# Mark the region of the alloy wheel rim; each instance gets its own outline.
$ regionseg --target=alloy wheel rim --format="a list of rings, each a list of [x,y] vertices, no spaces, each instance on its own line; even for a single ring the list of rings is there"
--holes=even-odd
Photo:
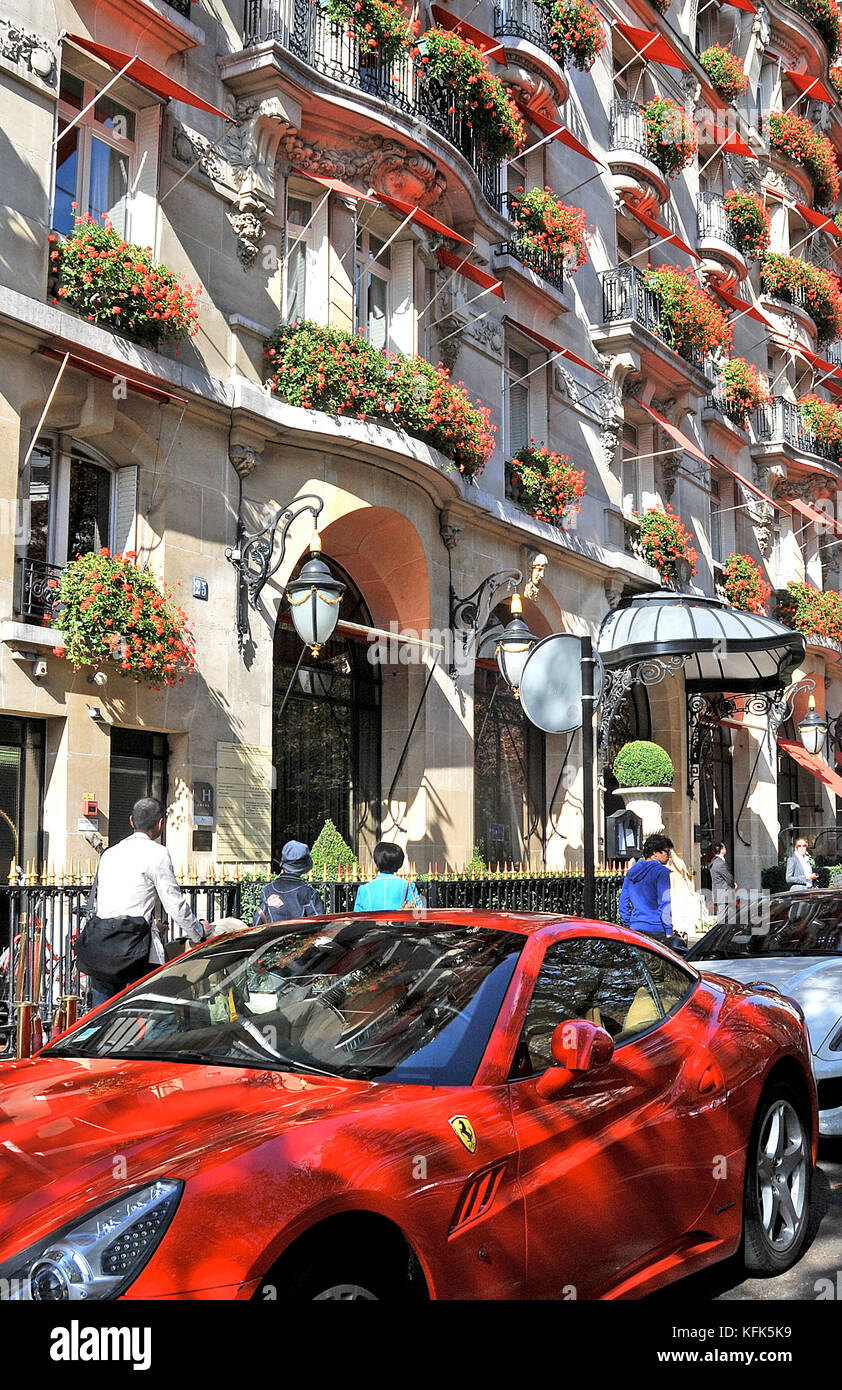
[[[330,1286],[314,1296],[314,1301],[323,1301],[327,1300],[338,1301],[377,1301],[377,1295],[370,1290],[362,1286],[354,1284],[336,1284]]]
[[[800,1235],[806,1215],[808,1161],[806,1137],[802,1123],[795,1109],[788,1101],[778,1100],[771,1106],[764,1119],[760,1134],[756,1170],[760,1215],[766,1239],[773,1250],[783,1253],[792,1246]]]

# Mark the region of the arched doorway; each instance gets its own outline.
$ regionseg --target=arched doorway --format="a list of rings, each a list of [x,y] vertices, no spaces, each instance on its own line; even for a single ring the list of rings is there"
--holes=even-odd
[[[272,856],[279,864],[282,845],[292,838],[312,843],[329,817],[356,853],[372,848],[380,833],[380,750],[381,746],[380,669],[368,660],[369,644],[339,635],[324,646],[316,662],[307,658],[296,676],[281,720],[279,713],[301,651],[301,643],[290,622],[286,608],[282,606],[274,636],[273,731]],[[371,616],[360,591],[349,574],[331,559],[325,558],[332,572],[347,585],[340,609],[340,621],[371,626]]]

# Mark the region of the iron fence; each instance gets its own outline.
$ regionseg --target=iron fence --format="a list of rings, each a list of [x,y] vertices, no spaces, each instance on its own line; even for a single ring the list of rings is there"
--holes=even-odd
[[[52,619],[55,600],[54,591],[52,587],[61,575],[62,567],[26,557],[18,557],[16,561],[16,586],[14,606],[17,614],[28,621],[41,624],[45,618]]]
[[[533,0],[503,0],[495,9],[494,36],[520,38],[532,42],[562,65],[562,60],[555,52],[546,11]]]
[[[761,442],[781,442],[800,452],[820,457],[840,465],[839,448],[817,438],[805,423],[797,405],[781,396],[775,396],[769,403],[758,407],[754,413],[754,429],[757,440]]]
[[[646,328],[670,347],[699,372],[703,371],[704,365],[702,355],[694,349],[676,346],[672,343],[669,329],[663,318],[659,297],[645,283],[642,273],[633,265],[625,264],[603,273],[603,318],[606,323],[628,320]]]
[[[190,18],[192,0],[165,0],[166,3],[179,14],[186,18]]]
[[[614,151],[629,150],[651,159],[649,144],[642,106],[629,98],[621,98],[612,101],[610,112],[609,150]]]
[[[527,268],[532,270],[548,283],[559,289],[564,288],[564,262],[562,257],[554,255],[548,251],[531,245],[527,236],[517,230],[514,236],[494,247],[496,255],[508,255],[519,261]],[[520,200],[516,194],[504,193],[501,199],[501,208],[510,221],[514,221]]]
[[[0,1056],[28,1055],[88,1008],[88,983],[76,964],[74,943],[85,916],[90,884],[0,886]],[[418,889],[430,909],[467,909],[583,915],[584,876],[572,873],[528,876],[418,878]],[[211,922],[227,917],[240,918],[250,923],[265,880],[261,879],[183,885],[195,915]],[[596,880],[596,918],[615,921],[623,873],[598,873]],[[359,882],[347,880],[316,883],[329,914],[352,912]],[[167,954],[178,951],[175,934],[166,923],[159,925]]]
[[[704,192],[699,194],[697,206],[698,228],[698,235],[700,239],[706,236],[714,237],[739,250],[739,245],[732,221],[725,209],[723,195],[711,192]]]
[[[324,8],[311,0],[248,0],[245,16],[244,47],[273,39],[315,70],[336,81],[376,97],[411,116],[420,117],[464,156],[476,173],[486,200],[500,211],[500,163],[487,158],[466,117],[453,108],[452,92],[427,73],[423,65],[406,52],[390,61],[379,54],[362,52],[358,41],[345,26],[331,21]]]

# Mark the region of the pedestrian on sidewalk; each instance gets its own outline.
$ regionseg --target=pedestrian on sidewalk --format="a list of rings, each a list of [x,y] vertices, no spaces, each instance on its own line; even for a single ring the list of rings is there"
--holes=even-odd
[[[257,926],[287,920],[323,915],[325,911],[324,903],[312,884],[304,880],[303,875],[312,871],[313,861],[306,843],[292,840],[283,845],[281,861],[281,874],[265,885],[259,906],[254,913],[253,925]]]
[[[816,885],[819,877],[809,856],[806,838],[800,837],[795,842],[793,854],[789,857],[786,868],[786,882],[791,891],[804,891]]]
[[[196,917],[185,894],[176,881],[170,854],[164,845],[155,843],[163,831],[165,811],[159,800],[148,796],[135,802],[130,818],[133,833],[102,854],[89,901],[89,915],[75,946],[80,968],[88,977],[93,993],[93,1008],[106,1001],[165,961],[164,945],[154,919],[157,903],[181,927],[192,942],[201,942],[210,932],[209,923]]]
[[[713,847],[713,855],[710,862],[709,869],[711,880],[714,910],[717,914],[717,926],[727,922],[732,909],[735,905],[735,895],[738,885],[726,860],[727,849],[724,842],[716,842]]]
[[[378,873],[374,879],[361,885],[357,893],[354,906],[354,912],[382,910],[396,910],[423,906],[416,887],[412,881],[398,876],[405,859],[404,850],[396,843],[381,841],[375,846],[373,857]]]
[[[619,902],[619,914],[621,923],[635,931],[654,936],[665,943],[673,936],[670,877],[667,866],[674,843],[665,835],[654,834],[647,837],[642,847],[643,859],[636,862],[624,879]]]

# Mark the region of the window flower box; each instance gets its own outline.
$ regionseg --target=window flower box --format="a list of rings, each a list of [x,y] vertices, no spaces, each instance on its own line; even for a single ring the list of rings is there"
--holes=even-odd
[[[781,253],[772,252],[767,255],[761,267],[761,283],[769,294],[802,307],[814,320],[819,341],[834,341],[842,335],[842,294],[835,276],[810,263]]]
[[[718,369],[726,411],[744,430],[747,426],[748,418],[752,411],[771,402],[771,395],[767,378],[752,364],[739,357],[727,359]]]
[[[514,101],[500,80],[490,72],[487,59],[480,49],[456,33],[433,28],[423,35],[421,60],[431,77],[452,93],[451,114],[459,114],[465,117],[479,146],[490,160],[510,158],[527,144],[527,135],[525,125]]]
[[[572,467],[569,457],[552,452],[543,444],[539,447],[534,439],[516,453],[511,463],[512,481],[516,483],[523,508],[538,519],[563,528],[581,509],[579,503],[585,492],[585,473]]]
[[[646,155],[666,177],[673,178],[690,164],[698,149],[698,126],[672,98],[654,98],[642,108],[642,112],[647,144]]]
[[[697,573],[698,554],[692,544],[692,536],[678,516],[668,504],[665,509],[655,508],[633,513],[635,520],[639,523],[638,544],[644,560],[657,570],[664,582],[675,583],[678,578],[678,561],[688,561],[691,576]]]
[[[597,7],[586,0],[539,0],[547,16],[554,55],[564,64],[571,64],[581,71],[589,71],[607,42],[606,31]]]
[[[548,187],[541,189],[536,188],[521,196],[521,191],[509,201],[514,224],[518,230],[518,242],[523,254],[524,264],[529,264],[528,257],[530,251],[562,262],[567,272],[573,272],[587,261],[588,234],[584,210],[566,206]]]
[[[779,111],[771,113],[768,119],[769,140],[771,148],[805,169],[813,181],[815,203],[820,207],[829,207],[838,200],[840,189],[837,161],[832,144],[824,134],[815,130],[809,121],[792,112]]]
[[[404,52],[408,52],[420,27],[418,20],[412,20],[404,6],[397,0],[326,0],[326,11],[330,20],[346,28],[350,37],[358,42],[361,54],[376,54],[386,62],[392,62]]]
[[[812,634],[842,642],[842,594],[835,591],[823,591],[806,584],[793,581],[787,587],[786,593],[779,598],[776,617],[787,626],[806,635]]]
[[[704,50],[699,57],[700,64],[706,71],[714,89],[726,104],[731,104],[744,94],[748,86],[748,79],[744,72],[742,62],[733,54],[718,43]]]
[[[758,258],[765,253],[769,246],[771,223],[769,214],[762,200],[756,195],[750,192],[733,188],[724,195],[723,206],[735,236],[738,248],[743,255],[752,259]]]
[[[701,289],[692,272],[675,266],[666,266],[655,269],[649,267],[643,274],[644,285],[659,299],[661,326],[668,341],[680,352],[710,354],[731,343],[732,333],[723,313],[711,296]]]
[[[722,586],[726,599],[735,608],[743,611],[766,615],[772,588],[765,580],[758,564],[748,555],[730,553],[726,559],[722,573]]]

